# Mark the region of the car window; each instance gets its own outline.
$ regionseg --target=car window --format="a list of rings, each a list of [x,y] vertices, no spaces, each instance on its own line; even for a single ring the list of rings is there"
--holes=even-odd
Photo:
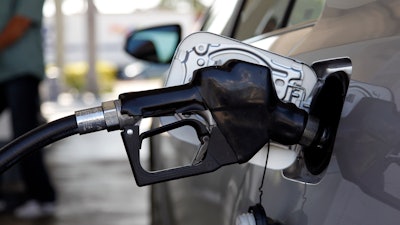
[[[239,0],[229,1],[229,4],[225,1],[216,0],[210,9],[208,13],[207,18],[204,22],[203,26],[201,30],[209,32],[226,36],[232,36],[232,31],[235,25],[236,19],[241,7],[243,1]]]
[[[320,15],[322,11],[323,7],[325,3],[325,0],[297,0],[294,6],[288,22],[288,26],[294,25],[313,20],[317,19]]]
[[[229,5],[225,0],[216,0],[208,12],[202,28],[201,30],[227,36],[240,40],[244,40],[261,34],[269,32],[288,26],[290,26],[317,19],[320,15],[326,0],[298,0],[293,2],[292,0],[235,0],[229,1]],[[288,13],[290,10],[290,16]]]
[[[239,40],[243,40],[257,35],[275,30],[282,27],[282,23],[284,19],[290,0],[247,0],[240,15],[235,32],[233,37]]]

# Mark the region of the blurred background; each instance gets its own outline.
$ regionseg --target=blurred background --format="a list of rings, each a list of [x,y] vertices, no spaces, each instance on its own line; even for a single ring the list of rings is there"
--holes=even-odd
[[[149,63],[136,59],[124,52],[125,40],[132,31],[153,26],[172,24],[179,24],[182,28],[182,38],[191,33],[199,30],[203,16],[213,0],[46,0],[43,10],[43,47],[45,51],[46,79],[41,83],[42,110],[43,120],[49,121],[72,114],[77,110],[97,106],[104,101],[116,99],[120,93],[162,87],[162,76],[168,68],[167,64]],[[105,131],[81,136],[73,136],[58,142],[44,149],[47,162],[53,182],[57,190],[58,197],[56,214],[52,217],[32,220],[17,219],[10,214],[0,214],[0,224],[39,224],[43,225],[80,224],[150,224],[149,188],[136,186],[119,132],[109,133]],[[24,189],[18,173],[18,165],[2,175],[1,190],[5,193],[16,195]],[[0,139],[2,143],[8,142],[11,138],[8,112],[4,111],[0,116]]]
[[[143,73],[147,65],[143,62],[138,62],[123,51],[126,36],[131,32],[138,29],[159,25],[172,24],[178,24],[182,26],[183,37],[190,33],[199,29],[198,25],[202,15],[212,0],[149,0],[145,1],[135,0],[46,0],[43,11],[44,17],[43,25],[45,56],[47,67],[47,75],[52,87],[44,87],[44,100],[55,100],[60,92],[66,92],[81,94],[87,92],[97,95],[101,93],[112,91],[115,80],[132,78]],[[128,65],[136,65],[135,70],[130,67],[131,73],[125,74]]]

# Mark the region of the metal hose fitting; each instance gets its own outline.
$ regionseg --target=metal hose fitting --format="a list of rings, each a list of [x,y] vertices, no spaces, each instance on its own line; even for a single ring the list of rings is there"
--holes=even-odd
[[[77,111],[75,113],[78,130],[80,134],[84,134],[98,131],[106,129],[109,131],[119,130],[125,125],[127,121],[131,121],[130,117],[126,115],[121,115],[120,110],[121,112],[121,104],[119,100],[114,100],[112,101],[103,102],[101,106],[91,108]]]

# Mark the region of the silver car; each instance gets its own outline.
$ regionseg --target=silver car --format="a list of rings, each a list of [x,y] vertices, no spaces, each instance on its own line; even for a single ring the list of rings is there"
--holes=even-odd
[[[326,90],[323,99],[312,109],[337,131],[328,147],[318,151],[299,150],[298,146],[282,146],[276,143],[263,147],[248,163],[229,165],[211,173],[156,184],[152,186],[152,212],[153,224],[247,224],[244,218],[252,213],[257,224],[263,224],[259,218],[265,216],[264,224],[364,224],[397,224],[400,219],[400,172],[399,129],[400,121],[397,96],[399,88],[398,70],[400,46],[400,1],[296,0],[271,0],[221,1],[217,0],[212,7],[202,29],[239,40],[256,47],[303,62],[320,74],[343,71],[350,80],[342,87],[340,79]],[[171,133],[165,133],[151,137],[151,154],[149,170],[155,171],[189,165],[198,148],[185,128]],[[153,121],[153,127],[165,124],[165,118]],[[344,93],[342,102],[334,97]],[[339,110],[339,118],[329,117]],[[249,136],[243,135],[242,141],[251,140]]]

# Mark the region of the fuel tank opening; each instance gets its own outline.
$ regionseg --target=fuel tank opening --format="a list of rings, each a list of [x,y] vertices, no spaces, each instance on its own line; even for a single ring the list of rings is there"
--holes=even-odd
[[[325,170],[329,163],[331,156],[335,138],[347,90],[349,83],[349,78],[346,72],[340,71],[336,71],[325,76],[321,81],[320,85],[316,88],[316,92],[310,107],[310,117],[318,118],[319,122],[317,136],[311,144],[303,148],[303,155],[306,167],[311,174],[315,175],[319,174]]]

